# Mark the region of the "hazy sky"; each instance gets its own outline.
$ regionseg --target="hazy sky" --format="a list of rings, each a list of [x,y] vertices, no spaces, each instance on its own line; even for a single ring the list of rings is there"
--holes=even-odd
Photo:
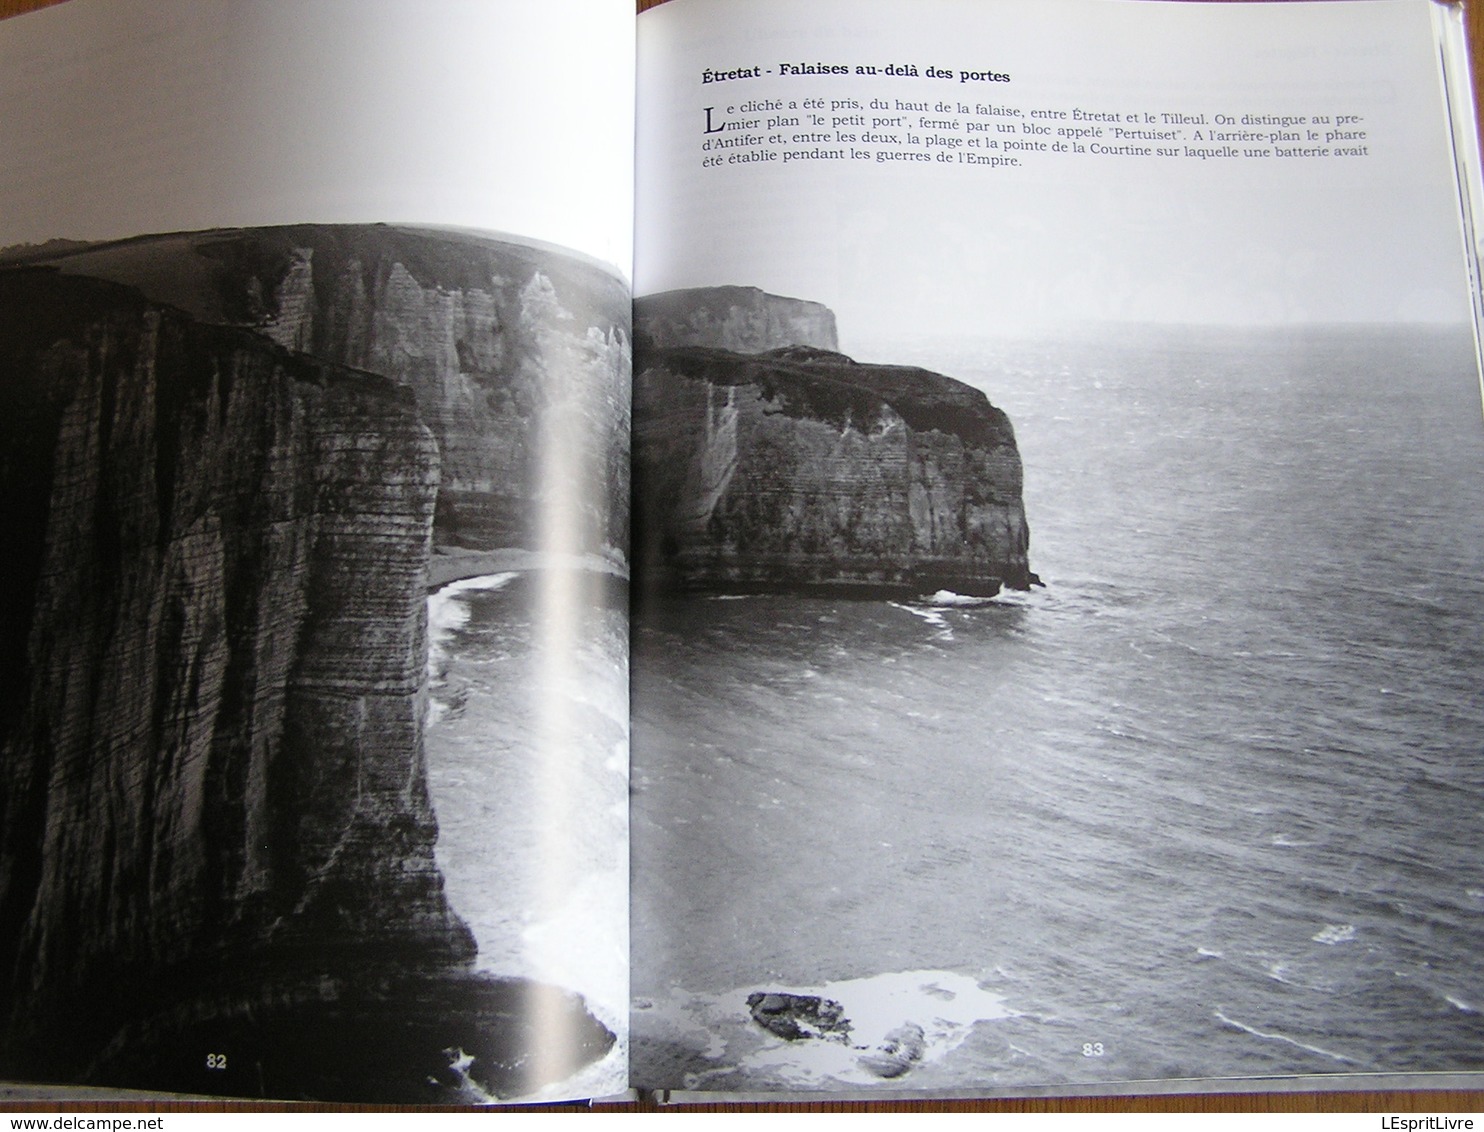
[[[640,291],[741,282],[835,306],[842,328],[897,323],[905,330],[1001,329],[1083,319],[1241,323],[1464,318],[1469,306],[1429,4],[1424,0],[1270,5],[998,0],[812,0],[753,0],[744,6],[682,0],[641,18]],[[745,99],[795,100],[817,95],[1104,111],[1244,115],[1360,115],[1369,153],[1365,158],[1212,160],[1022,154],[1024,169],[821,162],[701,168],[702,108]],[[790,61],[1000,70],[1012,81],[992,84],[933,79],[777,76],[702,85],[700,73]],[[1200,145],[1189,128],[1178,144]]]
[[[1244,322],[1462,317],[1466,309],[1462,256],[1427,0],[1267,5],[1158,3],[1141,0],[809,0],[677,0],[643,16],[646,161],[642,174],[640,290],[737,281],[831,303],[845,327],[894,321],[914,330],[1015,327],[1070,318]],[[58,237],[90,239],[225,225],[344,220],[448,224],[504,231],[569,246],[626,269],[630,254],[631,5],[622,0],[75,0],[0,26],[0,245]],[[700,109],[732,97],[799,99],[808,94],[1153,112],[1361,115],[1370,153],[1365,159],[1225,161],[1022,154],[1024,169],[827,163],[700,169]],[[963,85],[955,80],[764,77],[746,84],[702,86],[701,72],[786,60],[899,63],[1009,72],[1011,83]]]
[[[620,0],[167,0],[69,0],[67,4],[0,23],[0,246],[52,238],[99,239],[162,231],[309,221],[401,221],[499,230],[575,248],[628,272],[631,258],[633,8]]]

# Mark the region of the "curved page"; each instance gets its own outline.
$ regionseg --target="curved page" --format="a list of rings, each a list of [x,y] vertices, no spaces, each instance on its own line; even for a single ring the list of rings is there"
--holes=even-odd
[[[8,583],[0,600],[0,979],[0,1074],[11,1079],[272,1098],[455,1104],[613,1094],[627,1086],[627,614],[630,112],[632,15],[620,4],[73,3],[0,25],[0,401],[0,510],[7,532]]]
[[[1484,770],[1481,420],[1464,245],[1430,4],[1225,4],[674,0],[641,16],[635,413],[636,553],[646,580],[634,654],[635,1080],[658,1089],[996,1092],[1258,1087],[1291,1077],[1311,1088],[1477,1070],[1484,992]]]

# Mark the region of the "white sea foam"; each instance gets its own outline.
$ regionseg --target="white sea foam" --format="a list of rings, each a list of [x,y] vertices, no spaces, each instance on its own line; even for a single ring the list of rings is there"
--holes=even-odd
[[[523,954],[522,973],[541,982],[580,990],[594,1015],[617,1034],[628,1029],[628,939],[590,930],[593,924],[622,923],[627,915],[627,860],[615,860],[609,869],[595,869],[557,903],[543,910],[541,918],[530,922],[521,933]]]
[[[916,1069],[939,1059],[961,1044],[976,1023],[1018,1016],[998,993],[982,988],[971,976],[940,970],[911,970],[803,987],[772,983],[740,988],[720,995],[678,995],[661,1011],[675,1021],[677,1012],[685,1018],[685,1028],[714,1036],[722,1032],[731,1036],[722,1050],[709,1045],[706,1057],[726,1061],[716,1070],[695,1074],[695,1087],[711,1076],[737,1069],[801,1087],[880,1084],[885,1080],[900,1080]],[[770,1034],[752,1021],[746,999],[755,992],[816,996],[839,1003],[850,1028],[846,1035],[789,1040]]]
[[[903,1083],[946,1080],[970,1088],[1083,1078],[1116,1069],[1180,1061],[1182,1069],[1216,1077],[1357,1069],[1284,1043],[1225,1028],[1225,1039],[1207,1042],[1212,1010],[1302,1040],[1354,1049],[1368,1071],[1455,1065],[1477,1049],[1484,992],[1474,993],[1477,957],[1456,932],[1468,914],[1484,910],[1484,874],[1468,850],[1480,807],[1479,783],[1456,770],[1458,752],[1482,730],[1476,534],[1484,520],[1484,480],[1460,472],[1452,492],[1411,494],[1417,469],[1477,464],[1477,445],[1449,439],[1419,447],[1400,430],[1376,448],[1329,444],[1348,402],[1334,393],[1364,381],[1370,410],[1389,394],[1402,356],[1391,344],[1303,351],[1302,402],[1283,399],[1283,412],[1235,415],[1221,404],[1270,404],[1252,377],[1271,360],[1291,368],[1296,340],[1248,351],[1246,339],[1182,354],[1210,372],[1218,401],[1189,399],[1188,367],[1130,348],[1116,385],[1142,391],[1095,404],[1061,392],[1055,365],[1015,390],[1014,416],[1029,470],[1042,452],[1053,473],[1026,476],[1033,565],[1049,588],[1003,595],[1027,606],[987,610],[940,609],[954,642],[932,640],[936,629],[882,604],[872,609],[809,603],[809,613],[828,608],[841,618],[789,638],[701,610],[648,643],[648,684],[671,708],[660,731],[658,698],[642,705],[665,743],[640,753],[653,782],[643,805],[715,819],[651,834],[641,855],[645,907],[664,923],[636,963],[644,987],[718,991],[808,963],[828,972],[1004,964],[1019,977],[991,984],[1032,1017],[979,1024],[954,1054]],[[674,1084],[683,1070],[713,1071],[703,1027],[647,1044],[642,1080]],[[1438,537],[1421,568],[1405,523],[1376,524],[1375,500],[1344,485],[1366,475],[1398,491],[1387,512],[1408,515]],[[1450,570],[1446,624],[1399,606],[1387,594]],[[758,750],[796,779],[794,807],[758,810]],[[1374,979],[1397,969],[1428,980],[1435,1012],[1419,1040],[1412,993],[1382,993]],[[1170,444],[1148,429],[1148,414],[1192,414],[1212,426],[1201,443]],[[828,655],[829,686],[852,706],[803,699],[790,675]],[[1251,521],[1253,495],[1313,483],[1304,505]],[[1095,1035],[1118,1057],[1087,1063],[1046,1049],[1067,1035]],[[921,842],[942,830],[971,851],[963,864],[926,865]],[[1141,539],[1110,510],[1112,468],[1137,495]],[[1335,895],[1403,891],[1392,914],[1365,915]],[[1356,937],[1333,945],[1312,940],[1333,912],[1353,911]],[[734,1039],[732,1072],[721,1075],[728,1089],[772,1086],[747,1080],[736,1060],[744,1054]],[[735,1005],[724,1024],[777,1042]],[[1358,815],[1330,845],[1336,798]],[[1002,1030],[1038,1055],[1005,1061]],[[1090,884],[1078,861],[1101,861],[1109,883]],[[1428,370],[1426,381],[1457,383],[1452,362]],[[1068,917],[1098,930],[1048,931]],[[1479,1007],[1479,1016],[1449,1005],[1444,993]],[[840,772],[854,751],[876,759]]]
[[[1351,924],[1328,924],[1318,932],[1311,937],[1313,941],[1332,946],[1352,940],[1356,935],[1356,927]]]
[[[923,620],[929,624],[939,627],[946,627],[946,621],[941,613],[934,609],[894,602],[887,602],[890,606],[904,611]]]
[[[589,1011],[615,1034],[615,1044],[604,1057],[522,1100],[554,1100],[615,1094],[627,1086],[628,1039],[627,847],[621,832],[627,821],[627,687],[622,634],[606,613],[587,626],[577,618],[583,607],[569,602],[570,630],[553,650],[537,632],[518,633],[509,653],[492,654],[478,639],[461,632],[479,607],[479,595],[503,589],[522,573],[506,572],[453,581],[429,596],[429,725],[435,725],[467,694],[467,711],[429,730],[434,778],[457,795],[433,793],[441,824],[437,851],[451,901],[476,935],[478,969],[569,989],[582,995]],[[469,673],[496,659],[507,668],[497,690],[484,686]],[[569,753],[564,760],[542,760],[538,754],[549,747]],[[583,805],[591,807],[576,821],[558,820]],[[547,579],[538,575],[534,593],[539,602]]]
[[[1219,1010],[1215,1010],[1213,1015],[1222,1023],[1262,1039],[1282,1042],[1312,1053],[1326,1057],[1339,1062],[1354,1064],[1355,1060],[1341,1054],[1299,1041],[1282,1033],[1262,1031],[1227,1016]]]
[[[533,1093],[519,1096],[488,1098],[492,1101],[530,1103],[570,1101],[576,1098],[593,1098],[616,1097],[628,1090],[628,1043],[624,1035],[619,1035],[618,1039],[603,1057],[579,1070],[571,1076],[552,1083]]]
[[[1267,976],[1275,981],[1284,985],[1325,994],[1334,993],[1334,984],[1318,974],[1306,973],[1302,966],[1296,971],[1290,963],[1283,961],[1275,961],[1268,965],[1266,972]]]
[[[463,592],[496,590],[502,588],[519,575],[514,570],[454,580],[437,590],[432,598],[453,596]]]
[[[929,604],[937,606],[952,606],[971,607],[995,603],[996,599],[988,597],[963,595],[947,590],[939,590],[926,599]]]
[[[890,606],[904,611],[922,620],[939,631],[934,635],[936,639],[945,640],[953,640],[953,633],[942,612],[935,608],[904,604],[895,602],[888,602]]]
[[[457,632],[468,624],[472,612],[462,595],[472,592],[500,590],[518,575],[514,571],[457,580],[441,587],[427,598],[428,624],[428,656],[426,664],[427,679],[433,694],[429,697],[425,722],[428,726],[435,725],[447,715],[451,706],[444,697],[438,694],[447,664],[449,646]]]
[[[1445,1000],[1456,1009],[1464,1013],[1473,1014],[1478,1013],[1477,1008],[1468,1002],[1450,995],[1445,995]]]
[[[440,657],[451,636],[468,623],[471,614],[467,603],[461,600],[461,595],[471,592],[500,590],[519,575],[514,572],[506,572],[457,580],[442,587],[428,597],[428,627],[430,666],[435,653]]]

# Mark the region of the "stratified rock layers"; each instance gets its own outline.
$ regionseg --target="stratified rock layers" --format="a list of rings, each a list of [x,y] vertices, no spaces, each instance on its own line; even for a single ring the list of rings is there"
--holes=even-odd
[[[207,322],[248,328],[297,353],[382,375],[409,388],[441,451],[441,479],[434,537],[439,544],[474,549],[516,546],[585,551],[627,547],[629,464],[628,444],[629,298],[622,283],[599,266],[534,248],[454,232],[371,225],[300,225],[147,236],[31,259],[68,272],[124,283]],[[551,530],[552,515],[566,516],[562,530]]]
[[[195,994],[267,953],[332,970],[403,956],[428,965],[468,960],[473,939],[447,905],[432,851],[437,829],[426,791],[420,730],[426,642],[425,580],[439,471],[437,442],[419,419],[411,392],[382,377],[296,355],[246,331],[204,325],[127,287],[40,270],[0,274],[0,502],[11,550],[0,615],[0,1050],[10,1073],[76,1071],[90,1062],[132,1007]]]
[[[1036,580],[1028,565],[1021,462],[1010,422],[981,392],[950,378],[912,367],[859,364],[830,350],[774,343],[765,352],[748,354],[704,346],[667,344],[640,301],[638,325],[649,327],[636,368],[634,411],[638,551],[646,571],[681,589],[819,589],[866,593],[929,593],[944,589],[968,595],[993,595],[1003,587],[1026,589]],[[700,315],[688,321],[688,337],[699,337]],[[668,311],[682,306],[675,292],[663,297]],[[698,300],[695,311],[711,309],[716,303]]]

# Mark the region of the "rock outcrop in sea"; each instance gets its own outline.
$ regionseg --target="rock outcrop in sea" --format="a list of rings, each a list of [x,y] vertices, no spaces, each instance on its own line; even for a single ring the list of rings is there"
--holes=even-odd
[[[680,590],[820,590],[862,594],[951,592],[990,597],[1003,587],[1026,589],[1037,580],[1028,565],[1028,531],[1022,500],[1022,467],[1011,423],[980,391],[953,379],[915,367],[861,364],[834,351],[834,319],[825,308],[740,287],[668,293],[636,302],[635,451],[636,550],[645,576]]]
[[[564,309],[574,295],[622,295],[619,283],[561,279],[563,257],[487,241],[361,227],[274,229],[161,237],[87,249],[0,271],[0,510],[8,543],[0,607],[0,1074],[198,1091],[366,1100],[445,1101],[528,1091],[603,1054],[615,1040],[573,994],[473,972],[474,938],[445,898],[423,752],[429,560],[435,542],[468,548],[541,545],[541,451],[597,435],[593,479],[627,485],[622,385],[602,379],[628,358],[625,314]],[[621,546],[627,523],[626,491],[618,502],[590,501],[562,534],[562,550]],[[567,1053],[534,1068],[524,1041],[532,1003],[571,1038]]]

